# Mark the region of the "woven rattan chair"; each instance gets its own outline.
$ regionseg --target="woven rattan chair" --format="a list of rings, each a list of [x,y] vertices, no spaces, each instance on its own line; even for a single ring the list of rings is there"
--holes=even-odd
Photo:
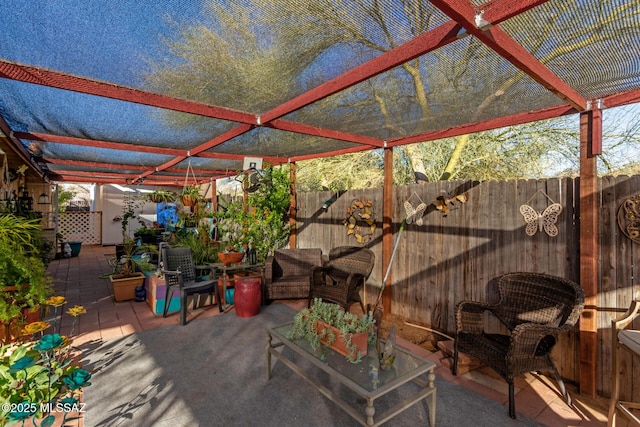
[[[579,285],[569,280],[544,274],[534,273],[507,273],[498,279],[499,302],[493,304],[467,301],[458,303],[455,314],[456,320],[456,332],[452,373],[456,375],[459,352],[463,352],[478,359],[494,370],[505,379],[509,387],[509,416],[515,419],[514,378],[531,371],[550,371],[554,373],[561,391],[571,406],[571,401],[563,382],[551,357],[551,351],[559,334],[569,331],[577,322],[584,307],[584,294]],[[485,314],[488,310],[509,330],[509,335],[485,332]]]
[[[633,300],[627,312],[620,317],[612,320],[611,324],[612,346],[612,371],[611,369],[612,382],[609,413],[608,418],[608,427],[616,427],[617,425],[630,426],[640,426],[640,418],[637,411],[640,410],[640,403],[637,398],[632,402],[630,394],[626,400],[620,400],[621,377],[625,377],[631,381],[633,373],[630,359],[624,360],[623,352],[633,356],[637,359],[640,355],[640,330],[633,328],[633,322],[640,314],[640,300]],[[618,424],[619,415],[626,417]]]
[[[196,275],[196,269],[201,270],[206,267],[200,266],[196,267],[193,260],[191,248],[175,248],[163,247],[161,257],[164,268],[161,270],[165,277],[166,285],[166,292],[163,317],[167,317],[169,305],[174,291],[180,291],[180,325],[186,325],[187,301],[188,296],[194,295],[194,309],[197,308],[198,299],[195,297],[207,292],[211,298],[215,294],[215,298],[220,308],[220,298],[216,276],[216,270],[214,266],[207,267],[208,271],[208,277],[204,280],[200,280]]]
[[[350,305],[355,302],[359,303],[364,313],[365,310],[360,296],[360,292],[372,271],[375,261],[375,255],[371,250],[361,247],[341,246],[331,249],[329,256],[329,260],[324,266],[313,268],[311,274],[311,286],[308,303],[309,307],[314,298],[320,298],[324,301],[333,302],[348,310]]]
[[[312,267],[318,266],[322,266],[322,250],[319,248],[301,248],[299,249],[282,249],[276,250],[273,256],[268,256],[265,265],[265,275],[264,298],[267,303],[277,299],[303,299],[308,297],[310,286],[310,274]]]

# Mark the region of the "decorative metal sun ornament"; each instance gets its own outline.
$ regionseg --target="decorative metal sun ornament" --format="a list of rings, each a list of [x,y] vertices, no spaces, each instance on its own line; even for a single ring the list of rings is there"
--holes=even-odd
[[[640,243],[640,195],[636,195],[625,200],[619,207],[617,216],[618,224],[623,234],[633,241],[639,243]]]

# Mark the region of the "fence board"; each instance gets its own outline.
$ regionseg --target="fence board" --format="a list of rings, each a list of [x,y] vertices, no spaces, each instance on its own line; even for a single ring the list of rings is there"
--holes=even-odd
[[[391,288],[392,312],[414,322],[428,325],[450,335],[454,333],[454,311],[456,303],[463,299],[494,300],[497,296],[493,285],[495,277],[510,271],[536,271],[561,276],[579,282],[579,204],[578,179],[550,179],[546,180],[529,180],[470,182],[441,182],[395,187],[393,217],[394,242],[405,211],[403,204],[415,192],[428,206],[423,219],[425,225],[410,224],[401,238],[392,268]],[[632,299],[640,297],[638,281],[639,247],[619,231],[616,216],[619,205],[640,189],[640,176],[628,177],[606,177],[601,179],[600,218],[600,273],[598,305],[598,392],[608,397],[611,377],[610,320],[629,306]],[[345,217],[346,208],[353,198],[364,196],[373,200],[378,213],[378,236],[367,245],[376,253],[377,263],[366,290],[368,302],[373,300],[384,276],[381,263],[382,189],[347,191],[324,213],[321,204],[332,195],[328,192],[298,194],[298,222],[302,224],[298,237],[299,247],[320,247],[326,255],[332,247],[343,244],[358,244],[347,238],[342,222]],[[544,194],[563,206],[563,210],[557,221],[558,235],[550,238],[543,230],[530,237],[525,234],[525,221],[518,208],[526,202],[541,212],[551,203]],[[577,330],[560,338],[554,355],[562,376],[569,381],[578,382],[579,350]],[[469,199],[465,204],[457,205],[446,217],[432,204],[436,197],[455,188],[466,189]],[[633,385],[630,379],[623,383],[623,394],[640,397],[640,384]],[[640,377],[640,362],[628,360],[634,377]]]

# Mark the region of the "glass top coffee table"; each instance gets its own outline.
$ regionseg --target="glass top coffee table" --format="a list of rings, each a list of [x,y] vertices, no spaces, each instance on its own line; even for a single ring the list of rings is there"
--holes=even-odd
[[[436,390],[434,383],[434,363],[396,346],[396,358],[391,368],[386,371],[379,370],[375,345],[370,344],[366,356],[357,364],[350,363],[344,356],[329,349],[322,360],[322,349],[313,350],[306,339],[288,339],[292,323],[288,323],[267,329],[267,345],[266,349],[267,367],[267,379],[271,379],[271,356],[275,357],[314,386],[325,396],[363,425],[368,426],[377,426],[387,421],[416,403],[428,398],[427,402],[431,427],[435,427]],[[287,347],[347,387],[367,401],[364,412],[355,408],[308,373],[308,368],[302,368],[293,360],[276,349],[283,346]],[[374,404],[375,400],[410,382],[420,385],[419,391],[394,405],[376,417]],[[426,376],[426,381],[419,377]]]

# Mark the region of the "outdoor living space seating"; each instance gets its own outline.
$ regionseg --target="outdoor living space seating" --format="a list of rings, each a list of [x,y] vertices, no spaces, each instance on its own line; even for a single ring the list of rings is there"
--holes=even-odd
[[[611,328],[612,336],[612,387],[608,419],[608,427],[614,427],[617,425],[627,425],[624,418],[621,419],[622,423],[617,422],[621,414],[628,419],[629,425],[640,426],[640,402],[636,401],[631,401],[631,396],[621,400],[621,376],[632,377],[632,365],[624,361],[624,352],[637,359],[640,355],[640,330],[629,328],[633,321],[637,318],[640,313],[640,300],[634,300],[627,311],[621,317],[612,320]]]
[[[215,300],[220,304],[220,298],[215,267],[211,266],[208,268],[209,272],[209,277],[205,280],[197,280],[196,271],[196,267],[194,264],[191,248],[176,248],[162,247],[162,258],[165,264],[162,273],[164,274],[166,282],[166,294],[163,317],[167,316],[172,293],[176,290],[180,292],[180,324],[185,325],[186,321],[188,297],[193,295],[193,307],[197,309],[197,305],[199,294],[208,293],[212,300],[215,292]]]
[[[554,373],[561,391],[571,406],[571,400],[557,369],[551,357],[551,351],[556,343],[558,335],[569,331],[577,322],[584,307],[584,293],[579,285],[569,280],[540,273],[509,273],[500,277],[497,284],[500,297],[499,301],[495,303],[464,301],[457,304],[455,315],[456,327],[452,373],[456,376],[459,353],[463,352],[480,360],[491,368],[507,381],[509,389],[509,414],[511,418],[516,418],[515,403],[514,378],[532,371],[550,371]],[[497,333],[489,329],[484,315],[488,312],[505,326],[508,331]]]
[[[144,302],[114,302],[110,295],[111,289],[99,275],[109,269],[107,254],[112,253],[114,247],[105,247],[98,245],[86,245],[79,257],[56,260],[50,264],[49,269],[56,279],[56,292],[66,296],[70,305],[79,304],[86,306],[88,314],[81,317],[78,334],[73,337],[73,346],[93,348],[101,343],[111,343],[130,335],[176,325],[176,319],[172,315],[167,318],[154,314]],[[601,399],[594,401],[582,395],[574,395],[574,406],[583,408],[584,418],[549,391],[548,382],[533,379],[527,374],[528,380],[517,385],[517,396],[527,396],[519,400],[518,413],[529,417],[542,425],[555,426],[568,425],[605,426],[608,400]],[[452,376],[449,368],[441,365],[441,355],[414,345],[412,351],[435,362],[436,386],[439,381],[460,385],[478,396],[475,405],[481,407],[489,401],[503,404],[507,401],[506,388],[483,369],[464,375]],[[214,317],[236,317],[234,313],[220,313],[216,306],[202,306],[193,312],[189,305],[190,324]],[[84,416],[100,416],[113,404],[109,400],[98,406],[86,408],[88,413]],[[277,300],[272,304],[284,304],[296,310],[302,309],[308,302],[304,299]],[[216,361],[221,357],[228,357],[229,351],[235,351],[232,340],[220,347],[220,353],[212,356]],[[452,425],[445,422],[447,407],[437,412],[443,416],[437,420],[436,425]],[[66,426],[81,427],[82,418],[74,421],[67,419]],[[166,379],[171,380],[171,376],[180,374],[181,370],[167,369]],[[469,425],[473,425],[474,413],[469,413]],[[261,340],[255,344],[262,349],[265,343]],[[263,381],[264,374],[261,370],[257,381]],[[281,420],[281,425],[293,425],[285,420]],[[84,357],[90,356],[91,352],[85,349]],[[441,387],[437,393],[445,395]],[[141,405],[130,408],[136,411]],[[109,360],[109,364],[115,363],[115,359]],[[164,352],[172,352],[168,347]],[[442,399],[438,399],[438,404],[442,404]],[[175,396],[179,402],[181,396]],[[96,377],[101,373],[95,372]]]
[[[317,298],[338,304],[348,311],[350,304],[358,301],[363,312],[365,312],[360,293],[373,269],[375,261],[375,254],[369,248],[350,246],[341,246],[331,249],[329,256],[329,261],[321,267],[313,267],[311,274],[311,286],[308,305],[310,306],[313,299]]]
[[[322,264],[322,251],[318,248],[305,248],[301,249],[284,249],[276,250],[273,256],[269,256],[266,261],[265,266],[264,298],[267,302],[278,299],[305,299],[309,297],[311,271],[313,267],[320,267]]]

